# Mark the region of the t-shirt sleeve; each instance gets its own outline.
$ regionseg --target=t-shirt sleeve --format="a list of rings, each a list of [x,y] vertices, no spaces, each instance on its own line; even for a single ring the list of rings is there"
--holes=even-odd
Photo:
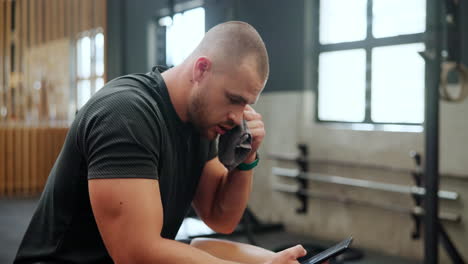
[[[87,160],[88,174],[88,179],[105,178],[141,178],[158,179],[158,166],[160,155],[160,123],[158,122],[160,115],[159,111],[150,103],[149,99],[135,91],[127,90],[113,93],[97,99],[85,107],[80,124],[77,137],[79,148]]]

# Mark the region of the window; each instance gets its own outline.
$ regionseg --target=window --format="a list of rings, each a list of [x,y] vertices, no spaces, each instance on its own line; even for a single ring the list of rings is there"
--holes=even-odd
[[[425,62],[418,52],[425,51],[424,34],[426,30],[426,0],[321,0],[314,2],[315,18],[315,36],[314,59],[318,69],[316,73],[316,120],[324,122],[334,122],[380,124],[420,124],[424,122],[424,104]]]
[[[205,33],[205,11],[203,7],[199,7],[182,12],[175,13],[173,17],[167,16],[163,17],[158,20],[157,34],[158,46],[158,64],[162,64],[170,66],[174,66],[180,64],[196,47],[199,44]]]
[[[76,44],[76,54],[77,56],[76,61],[77,65],[76,70],[76,108],[79,109],[87,102],[94,93],[104,86],[104,35],[101,29],[81,33]]]

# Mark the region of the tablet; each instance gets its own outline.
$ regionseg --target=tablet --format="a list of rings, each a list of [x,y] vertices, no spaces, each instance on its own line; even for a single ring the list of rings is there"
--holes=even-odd
[[[348,249],[353,239],[351,236],[350,238],[346,239],[322,252],[321,252],[302,262],[300,263],[303,264],[318,264],[342,253],[347,249]]]

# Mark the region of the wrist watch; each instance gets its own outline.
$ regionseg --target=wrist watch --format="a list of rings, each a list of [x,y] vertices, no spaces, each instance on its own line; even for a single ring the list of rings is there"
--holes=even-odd
[[[254,168],[258,165],[259,161],[259,155],[257,151],[256,153],[256,159],[251,163],[242,163],[237,166],[237,169],[242,171],[246,171],[250,170]]]

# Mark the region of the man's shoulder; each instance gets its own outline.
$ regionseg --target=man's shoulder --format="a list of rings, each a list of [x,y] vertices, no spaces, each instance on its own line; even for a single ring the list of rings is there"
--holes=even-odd
[[[123,85],[114,87],[114,89],[102,89],[92,97],[78,113],[74,122],[81,130],[86,131],[89,127],[94,127],[110,125],[119,120],[128,120],[124,122],[140,123],[142,127],[146,126],[157,127],[165,127],[162,107],[160,102],[159,102],[149,95],[143,90],[135,87]]]
[[[93,110],[98,112],[105,111],[119,112],[119,110],[124,112],[132,110],[137,110],[146,111],[153,110],[159,108],[157,101],[152,97],[146,93],[142,90],[131,86],[120,86],[113,89],[104,89],[95,94],[89,101],[86,107],[82,110]]]
[[[96,93],[93,99],[97,101],[110,96],[113,98],[107,100],[115,101],[120,99],[133,100],[137,101],[142,100],[153,105],[155,107],[160,108],[165,107],[165,100],[167,100],[165,92],[165,87],[163,81],[156,78],[150,74],[135,73],[119,77],[110,81],[100,90]]]

